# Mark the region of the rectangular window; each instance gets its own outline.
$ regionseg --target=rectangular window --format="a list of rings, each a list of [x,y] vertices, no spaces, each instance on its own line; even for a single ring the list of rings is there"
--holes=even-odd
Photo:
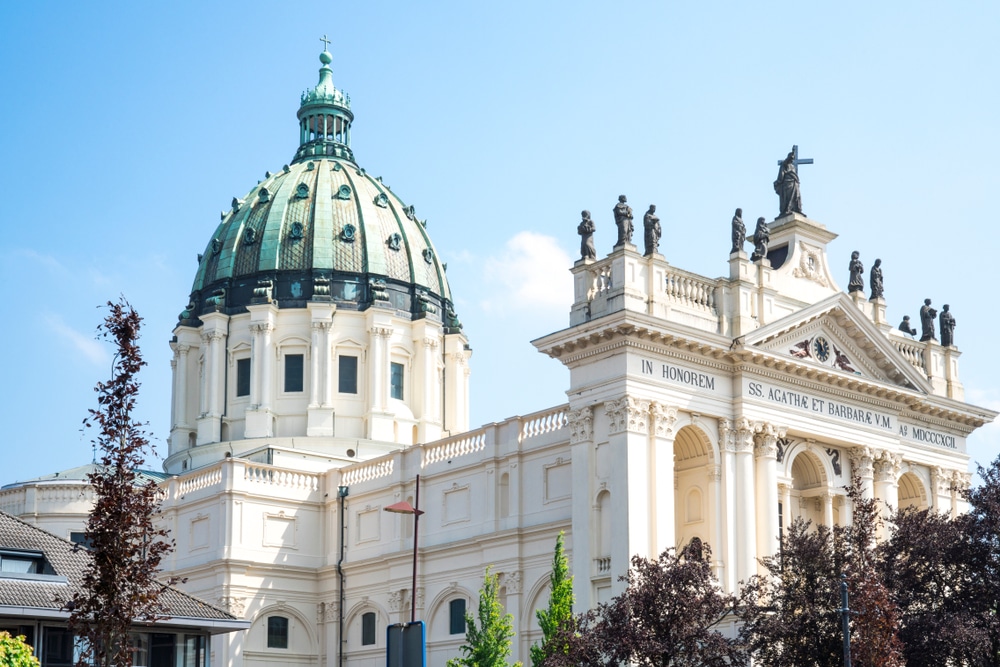
[[[75,645],[73,633],[66,628],[45,627],[43,638],[43,647],[41,663],[46,667],[72,667],[75,663],[74,649]]]
[[[237,360],[236,396],[241,397],[250,395],[251,374],[251,360],[248,358]]]
[[[403,364],[392,362],[390,376],[390,394],[393,399],[403,400],[404,368]]]
[[[303,386],[304,355],[298,354],[289,354],[284,357],[285,363],[284,392],[303,392]]]
[[[465,599],[456,599],[449,602],[449,606],[450,628],[449,633],[453,635],[466,633],[466,623],[465,619],[466,603]]]
[[[357,356],[339,356],[339,387],[338,391],[341,393],[358,394],[358,389],[357,377],[358,361]]]
[[[280,616],[272,616],[268,618],[267,643],[267,648],[277,648],[284,649],[288,648],[288,619]]]
[[[206,637],[199,635],[185,635],[182,667],[207,667]]]
[[[376,615],[372,612],[368,612],[362,615],[362,645],[365,646],[376,644]]]

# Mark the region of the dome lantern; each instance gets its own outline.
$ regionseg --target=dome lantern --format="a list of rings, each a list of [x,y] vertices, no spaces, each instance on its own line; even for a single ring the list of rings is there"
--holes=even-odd
[[[350,109],[350,99],[348,95],[334,86],[331,67],[332,55],[325,49],[319,56],[322,66],[319,71],[319,81],[315,87],[304,92],[301,97],[301,104],[297,114],[300,132],[300,145],[293,159],[293,163],[318,157],[334,157],[354,161],[353,153],[350,148],[350,130],[354,117]],[[323,42],[328,42],[324,36]]]

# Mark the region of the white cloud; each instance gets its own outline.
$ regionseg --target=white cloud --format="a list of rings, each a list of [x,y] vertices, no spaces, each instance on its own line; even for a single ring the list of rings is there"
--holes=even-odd
[[[499,254],[485,259],[483,269],[487,297],[481,300],[481,307],[488,312],[501,312],[506,309],[539,310],[556,308],[561,313],[567,310],[572,298],[572,277],[568,270],[573,262],[553,237],[523,230],[508,240]]]
[[[17,255],[26,258],[39,264],[53,272],[65,273],[66,269],[62,263],[54,257],[50,255],[41,253],[35,250],[28,248],[21,248],[14,251]]]
[[[108,363],[109,357],[104,345],[91,335],[83,334],[66,324],[58,315],[49,314],[44,317],[48,325],[53,331],[66,341],[87,360],[96,365]]]

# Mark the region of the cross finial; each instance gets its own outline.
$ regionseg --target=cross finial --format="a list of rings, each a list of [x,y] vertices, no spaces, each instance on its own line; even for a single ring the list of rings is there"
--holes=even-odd
[[[793,145],[791,152],[793,157],[792,163],[796,168],[800,165],[805,164],[813,164],[813,159],[809,158],[798,158],[798,145]],[[778,160],[777,163],[780,166],[785,160]]]
[[[325,33],[321,39],[320,37],[320,41],[324,42],[324,51],[328,50],[328,46],[330,42],[332,41],[328,39],[326,34]]]

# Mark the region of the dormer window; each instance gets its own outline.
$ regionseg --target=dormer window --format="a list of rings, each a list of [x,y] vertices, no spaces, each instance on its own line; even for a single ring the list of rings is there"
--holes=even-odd
[[[4,573],[23,574],[51,574],[51,567],[46,573],[46,562],[44,556],[41,552],[6,550],[0,550],[0,572]]]

